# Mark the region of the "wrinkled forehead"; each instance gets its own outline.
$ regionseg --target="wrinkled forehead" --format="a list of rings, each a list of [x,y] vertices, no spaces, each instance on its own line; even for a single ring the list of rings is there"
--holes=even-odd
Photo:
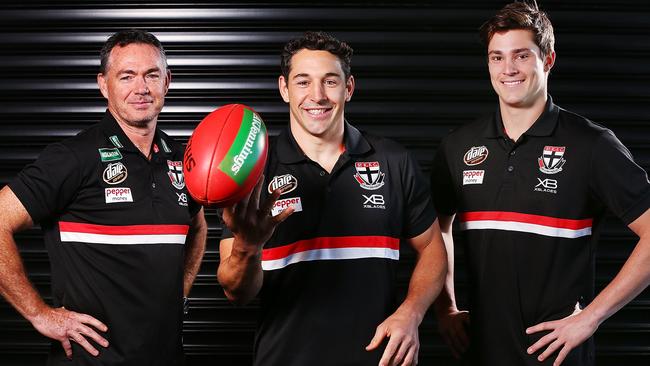
[[[123,46],[117,45],[110,50],[106,70],[108,72],[112,71],[119,72],[126,70],[143,70],[157,69],[161,71],[166,71],[167,67],[165,57],[159,49],[149,44],[143,43],[131,43]]]

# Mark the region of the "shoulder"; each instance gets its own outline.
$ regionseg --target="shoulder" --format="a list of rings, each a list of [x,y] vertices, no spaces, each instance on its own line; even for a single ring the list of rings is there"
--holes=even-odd
[[[372,149],[373,153],[378,154],[393,156],[399,157],[408,155],[408,150],[402,145],[392,139],[373,134],[364,130],[359,130],[364,139],[368,142]]]
[[[614,136],[613,132],[604,126],[576,113],[560,108],[559,120],[560,128],[564,129],[573,136],[590,139],[599,139],[602,137]]]

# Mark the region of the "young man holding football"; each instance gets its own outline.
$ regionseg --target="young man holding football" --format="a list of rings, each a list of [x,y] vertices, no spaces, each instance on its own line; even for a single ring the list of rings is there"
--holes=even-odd
[[[282,54],[282,74],[279,78],[279,89],[284,101],[289,104],[289,127],[272,143],[263,184],[258,185],[251,198],[224,210],[223,217],[233,236],[222,240],[218,276],[228,298],[237,303],[246,303],[259,293],[262,311],[255,344],[255,365],[311,366],[326,365],[413,365],[417,363],[419,346],[418,328],[426,310],[440,290],[446,271],[446,255],[430,197],[417,164],[404,148],[391,141],[359,131],[345,120],[344,109],[353,94],[355,82],[350,72],[351,47],[327,34],[310,32],[286,44]],[[395,301],[395,273],[401,237],[417,250],[418,258],[405,300],[398,306]],[[258,210],[260,196],[267,198]]]

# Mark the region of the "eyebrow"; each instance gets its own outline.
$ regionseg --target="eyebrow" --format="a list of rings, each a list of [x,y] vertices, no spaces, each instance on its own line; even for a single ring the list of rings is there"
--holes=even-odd
[[[527,48],[519,48],[511,51],[511,53],[532,52],[533,52],[531,49]],[[492,50],[488,52],[488,55],[493,54],[503,54],[504,52],[500,50]]]
[[[127,70],[122,70],[117,73],[120,74],[130,74],[134,75],[138,73],[137,72],[131,69],[125,69]],[[161,72],[161,69],[158,67],[154,67],[147,70],[146,70],[145,74],[148,74],[154,72]]]
[[[325,74],[324,77],[339,77],[340,79],[341,75],[338,73],[333,72],[329,72]],[[301,73],[293,76],[293,80],[294,79],[302,77],[310,77],[310,75],[306,73]]]

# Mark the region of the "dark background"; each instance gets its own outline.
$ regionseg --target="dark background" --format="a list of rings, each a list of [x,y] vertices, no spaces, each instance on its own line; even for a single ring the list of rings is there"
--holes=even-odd
[[[427,175],[437,144],[451,129],[495,108],[496,98],[490,86],[483,51],[478,42],[477,27],[506,2],[502,1],[374,1],[332,2],[264,2],[246,1],[211,3],[156,2],[144,5],[127,2],[91,1],[82,2],[17,2],[0,6],[0,186],[8,183],[24,165],[34,160],[45,145],[73,135],[98,120],[106,107],[95,83],[101,45],[110,34],[122,28],[140,27],[155,33],[166,48],[173,76],[171,88],[158,125],[184,143],[203,116],[220,105],[237,102],[251,105],[262,115],[272,135],[288,122],[288,109],[278,95],[279,52],[283,43],[306,30],[325,30],[350,43],[355,50],[352,67],[358,86],[345,116],[357,126],[399,141],[413,152]],[[557,61],[550,78],[550,91],[556,103],[601,123],[612,129],[646,170],[650,167],[650,56],[650,3],[643,1],[539,1],[555,25]],[[237,308],[227,303],[215,277],[221,228],[214,211],[208,211],[209,241],[201,272],[193,288],[191,313],[185,323],[184,337],[189,365],[250,365],[257,304]],[[648,365],[650,361],[650,291],[646,291],[601,326],[596,335],[598,365]],[[0,300],[0,365],[43,365],[49,342],[41,336],[4,301]],[[602,288],[620,268],[637,239],[615,218],[607,217],[597,256],[597,289]],[[22,232],[17,238],[31,280],[49,302],[49,265],[39,229]],[[421,327],[420,365],[452,365],[450,354],[442,344],[432,316],[427,317]],[[412,269],[413,254],[404,248],[399,283],[403,293]],[[457,284],[461,305],[466,287],[462,257],[458,259]]]

